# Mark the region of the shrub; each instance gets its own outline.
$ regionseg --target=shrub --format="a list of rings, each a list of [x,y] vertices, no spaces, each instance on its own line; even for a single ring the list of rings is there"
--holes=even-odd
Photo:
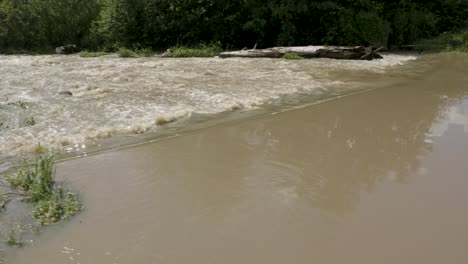
[[[153,56],[154,53],[152,49],[150,48],[142,48],[137,51],[137,52],[140,56],[145,57],[149,57]]]
[[[182,46],[178,46],[171,49],[170,57],[186,58],[187,57],[213,57],[219,55],[222,51],[222,49],[220,43],[211,43],[213,44],[205,45],[207,44],[202,44],[197,47],[191,48]]]
[[[136,58],[140,57],[137,53],[129,49],[125,48],[120,48],[117,53],[119,57],[126,58]]]

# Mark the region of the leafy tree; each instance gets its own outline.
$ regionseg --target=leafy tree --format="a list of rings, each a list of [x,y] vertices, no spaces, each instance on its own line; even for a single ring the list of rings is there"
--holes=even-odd
[[[48,48],[69,43],[79,44],[90,49],[146,48],[161,49],[176,45],[195,45],[202,43],[220,42],[225,48],[262,47],[282,45],[307,45],[316,44],[385,46],[390,45],[407,45],[424,38],[433,38],[446,31],[468,29],[468,0],[299,0],[295,1],[283,0],[89,0],[0,0],[0,50],[11,49],[23,49],[34,50]]]

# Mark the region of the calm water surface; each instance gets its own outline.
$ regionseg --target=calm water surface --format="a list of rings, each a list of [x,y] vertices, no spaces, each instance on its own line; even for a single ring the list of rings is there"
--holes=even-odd
[[[444,54],[422,57],[394,68],[360,69],[356,66],[334,71],[329,69],[334,81],[351,85],[358,82],[363,87],[377,89],[289,111],[280,106],[271,106],[271,115],[248,118],[136,147],[117,150],[59,163],[56,174],[82,194],[87,209],[69,222],[49,227],[23,249],[7,250],[7,263],[39,263],[50,264],[79,263],[121,264],[132,263],[317,263],[331,264],[346,263],[366,264],[385,263],[415,264],[468,263],[468,191],[468,55]],[[313,67],[301,61],[296,67]],[[239,99],[247,93],[239,91]]]

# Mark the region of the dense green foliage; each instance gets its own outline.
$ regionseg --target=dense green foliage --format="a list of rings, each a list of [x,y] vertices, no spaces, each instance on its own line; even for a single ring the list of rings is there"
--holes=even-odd
[[[189,46],[205,43],[219,42],[226,48],[252,47],[257,43],[259,47],[283,45],[303,45],[318,44],[396,46],[414,44],[417,40],[434,38],[447,31],[460,32],[468,28],[468,0],[336,0],[324,1],[302,0],[293,1],[283,0],[135,0],[0,0],[0,50],[47,50],[63,44],[74,43],[88,49],[115,51],[122,47],[130,48],[135,50],[143,48],[160,49],[173,46]]]
[[[81,44],[89,33],[92,21],[98,18],[100,10],[100,5],[98,0],[0,0],[0,50],[11,49],[20,49],[42,51],[46,51],[51,48],[66,43],[72,43]]]

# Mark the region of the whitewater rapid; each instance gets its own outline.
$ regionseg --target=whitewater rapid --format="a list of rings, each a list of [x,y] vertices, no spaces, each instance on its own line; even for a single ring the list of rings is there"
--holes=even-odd
[[[96,144],[100,139],[120,135],[133,135],[153,132],[166,123],[178,120],[182,122],[195,114],[211,115],[229,111],[257,109],[276,102],[285,96],[339,94],[361,87],[365,82],[349,81],[348,75],[376,76],[384,74],[390,69],[417,58],[409,55],[386,55],[383,60],[365,61],[351,61],[324,59],[293,61],[278,59],[221,59],[217,58],[203,59],[168,59],[156,58],[124,59],[113,56],[94,58],[81,58],[77,56],[50,56],[0,56],[0,157],[23,155],[29,153],[39,144],[60,152],[84,151],[89,144]],[[73,96],[59,95],[68,90]]]

